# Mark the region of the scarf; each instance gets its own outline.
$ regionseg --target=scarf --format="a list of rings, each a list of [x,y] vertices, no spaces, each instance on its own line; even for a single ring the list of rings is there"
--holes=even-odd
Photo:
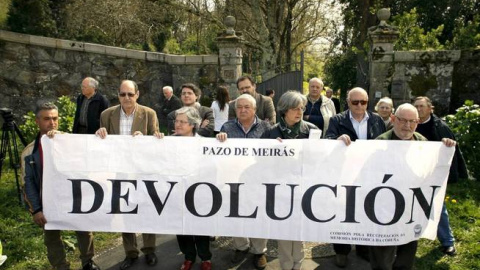
[[[282,138],[285,139],[294,139],[298,137],[300,132],[300,125],[302,121],[298,121],[300,122],[294,124],[292,127],[288,127],[283,117],[280,118],[279,126],[278,126],[282,135]]]

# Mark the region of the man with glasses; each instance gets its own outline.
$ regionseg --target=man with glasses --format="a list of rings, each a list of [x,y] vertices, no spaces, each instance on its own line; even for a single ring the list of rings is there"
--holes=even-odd
[[[163,134],[160,133],[156,114],[154,110],[145,106],[140,105],[136,102],[140,93],[137,85],[134,81],[128,80],[124,80],[121,84],[118,94],[120,105],[114,106],[104,111],[101,115],[100,122],[101,128],[97,130],[95,134],[104,140],[108,134],[125,135],[153,135],[157,137],[163,137]],[[123,244],[126,256],[120,267],[122,270],[130,267],[138,260],[139,251],[137,248],[136,233],[122,233]],[[143,246],[142,251],[145,255],[147,265],[154,266],[157,262],[157,258],[155,254],[155,234],[142,234],[143,240]]]
[[[329,139],[335,139],[342,140],[347,145],[358,139],[365,140],[374,139],[386,131],[385,125],[381,117],[367,110],[368,100],[368,95],[366,91],[360,87],[356,87],[349,91],[347,97],[347,101],[349,109],[330,118],[330,122],[325,137]],[[338,267],[345,267],[347,263],[347,257],[351,250],[351,246],[348,244],[333,244],[336,254],[336,258],[335,262]],[[357,245],[356,250],[357,255],[366,260],[368,260],[368,247]]]
[[[244,94],[248,94],[255,98],[256,102],[256,115],[262,120],[269,121],[272,126],[276,123],[276,115],[275,108],[273,102],[271,98],[260,94],[256,92],[256,84],[250,76],[241,76],[237,81],[237,88],[240,95]],[[234,119],[236,115],[234,101],[231,101],[229,108],[229,119]]]
[[[73,133],[80,134],[93,134],[99,129],[100,125],[100,116],[103,111],[109,107],[109,103],[107,99],[97,91],[99,85],[98,81],[91,77],[87,77],[82,81],[81,88],[82,94],[78,96],[77,101],[77,106],[74,120],[73,129]]]
[[[455,136],[447,124],[433,113],[433,107],[432,102],[428,97],[420,96],[415,99],[413,104],[418,111],[420,122],[416,130],[430,141],[441,141],[447,138],[455,141]],[[449,218],[445,203],[442,209],[440,221],[438,227],[437,236],[441,244],[441,249],[444,254],[452,256],[455,255],[456,251],[454,244],[454,236],[449,224]],[[453,183],[458,182],[459,178],[468,178],[468,174],[464,158],[457,144],[450,169],[448,182]]]
[[[417,246],[417,241],[413,241],[402,245],[394,246],[372,246],[369,248],[370,254],[370,262],[372,269],[412,269],[413,267]],[[410,104],[406,103],[398,107],[393,118],[393,128],[377,137],[378,140],[402,140],[427,141],[427,139],[416,131],[419,121],[419,115],[415,107]],[[448,147],[453,147],[457,144],[454,140],[446,138],[441,141]]]

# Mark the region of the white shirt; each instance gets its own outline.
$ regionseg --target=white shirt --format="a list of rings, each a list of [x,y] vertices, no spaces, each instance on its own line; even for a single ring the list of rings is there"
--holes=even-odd
[[[358,139],[362,139],[366,140],[367,139],[368,129],[368,124],[367,122],[369,118],[369,116],[367,112],[365,112],[365,115],[361,121],[359,122],[354,118],[353,117],[351,111],[349,111],[349,114],[350,120],[352,124],[357,135]]]
[[[214,120],[214,130],[216,131],[220,131],[224,123],[228,121],[229,103],[225,104],[224,110],[222,112],[220,109],[218,101],[216,101],[216,100],[212,102],[211,109],[213,110]]]
[[[133,112],[128,116],[124,111],[122,107],[121,109],[120,116],[120,135],[132,135],[131,130],[133,123],[135,113],[136,109],[136,105],[135,108]]]

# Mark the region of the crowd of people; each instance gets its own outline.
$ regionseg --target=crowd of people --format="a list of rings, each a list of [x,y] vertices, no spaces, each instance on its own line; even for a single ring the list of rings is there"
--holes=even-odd
[[[348,108],[340,113],[340,102],[332,96],[333,92],[330,88],[322,95],[325,86],[320,78],[312,78],[309,82],[309,92],[306,96],[297,91],[288,91],[280,96],[275,108],[272,98],[276,91],[269,91],[270,97],[257,92],[255,83],[251,77],[245,75],[237,80],[238,98],[230,100],[228,88],[219,85],[211,107],[202,106],[199,101],[202,94],[199,87],[191,83],[185,83],[180,88],[180,98],[176,97],[172,87],[166,86],[162,89],[164,97],[163,104],[154,110],[136,103],[141,93],[135,81],[125,80],[121,82],[118,92],[119,105],[110,107],[107,99],[98,91],[99,82],[90,76],[84,79],[81,86],[82,94],[78,96],[73,132],[79,134],[94,134],[103,139],[111,135],[151,135],[161,139],[166,135],[160,131],[161,124],[167,129],[167,135],[213,137],[222,143],[229,138],[276,139],[280,141],[290,139],[308,139],[311,130],[321,131],[321,138],[343,141],[347,146],[357,140],[394,140],[441,141],[448,147],[456,147],[455,156],[450,170],[449,181],[454,182],[467,177],[466,166],[453,134],[446,124],[433,113],[433,105],[429,97],[417,97],[412,104],[407,103],[399,105],[395,111],[392,99],[387,97],[381,98],[375,107],[377,114],[368,110],[369,96],[363,88],[355,87],[349,91],[346,99]],[[58,109],[52,102],[37,105],[35,113],[39,132],[37,138],[22,153],[22,169],[25,185],[23,189],[26,203],[35,223],[42,227],[48,222],[43,214],[41,189],[42,185],[43,153],[40,139],[43,134],[52,137],[58,132]],[[414,241],[404,245],[396,246],[356,246],[356,254],[370,262],[372,269],[412,269],[418,242]],[[185,261],[178,269],[191,270],[198,255],[202,270],[212,269],[210,245],[211,237],[196,235],[177,235],[179,250],[185,255]],[[140,251],[144,254],[146,265],[153,266],[157,264],[155,234],[142,234],[143,246],[139,251],[134,233],[121,233],[125,257],[119,269],[127,269],[138,262]],[[231,262],[237,264],[245,259],[248,252],[253,254],[253,264],[256,269],[264,269],[267,265],[267,239],[234,237]],[[47,248],[47,258],[54,269],[70,269],[60,231],[44,230],[44,242]],[[282,269],[300,269],[304,258],[303,243],[299,241],[277,240],[280,265]],[[83,269],[100,269],[92,259],[94,255],[93,232],[76,232]],[[438,237],[444,254],[455,255],[454,238],[449,224],[448,213],[444,203],[438,228]],[[335,263],[338,267],[346,267],[351,245],[334,243]]]

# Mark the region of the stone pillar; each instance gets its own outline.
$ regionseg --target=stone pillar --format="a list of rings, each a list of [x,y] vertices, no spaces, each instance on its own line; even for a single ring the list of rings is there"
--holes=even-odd
[[[369,93],[369,109],[373,109],[377,101],[382,97],[388,96],[394,99],[395,93],[395,83],[392,79],[395,71],[394,58],[393,43],[398,39],[399,33],[396,27],[388,25],[386,22],[390,17],[390,10],[383,8],[376,13],[380,21],[379,25],[369,28],[368,35],[370,41],[369,64],[369,80],[370,84]]]
[[[221,33],[217,39],[217,43],[219,50],[220,77],[223,82],[229,86],[229,91],[231,98],[235,98],[238,94],[237,92],[236,81],[242,74],[243,40],[240,33],[236,34],[234,28],[236,21],[233,16],[227,16],[224,21],[224,23],[227,29],[222,33]]]

